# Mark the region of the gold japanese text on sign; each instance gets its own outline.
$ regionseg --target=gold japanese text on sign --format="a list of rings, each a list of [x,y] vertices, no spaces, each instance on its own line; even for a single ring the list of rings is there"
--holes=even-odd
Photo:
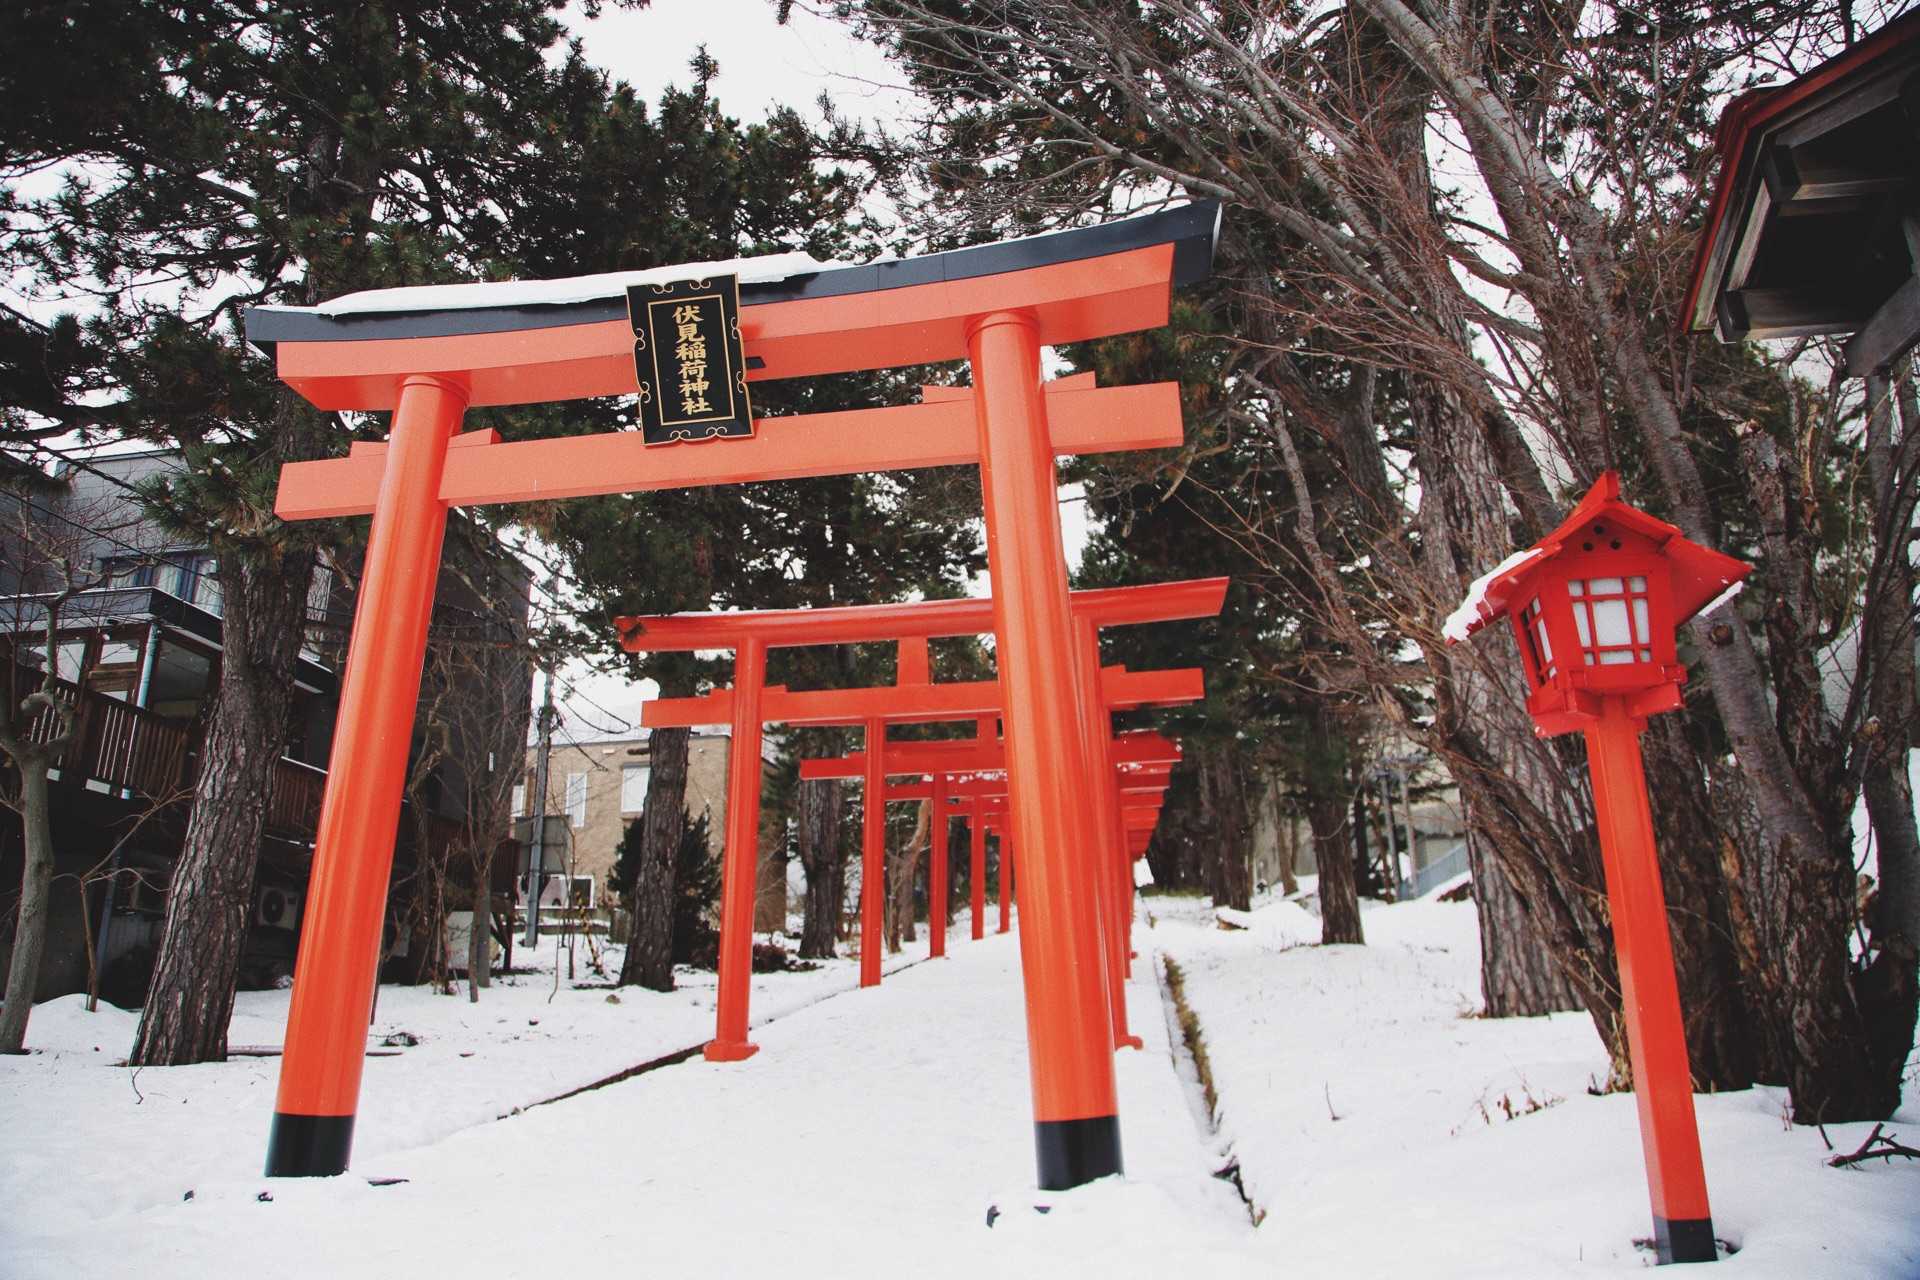
[[[745,363],[739,329],[737,277],[715,276],[660,285],[640,285],[627,289],[629,315],[635,337],[634,350],[643,438],[648,445],[753,435],[752,416],[744,377]]]

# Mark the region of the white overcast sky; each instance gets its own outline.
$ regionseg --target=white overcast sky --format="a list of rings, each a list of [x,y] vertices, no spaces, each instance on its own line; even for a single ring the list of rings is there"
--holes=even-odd
[[[831,96],[839,111],[864,119],[895,119],[911,102],[900,77],[875,48],[852,39],[846,27],[795,4],[787,25],[775,23],[775,6],[767,0],[654,0],[648,8],[635,11],[605,8],[598,20],[586,21],[576,5],[567,12],[568,25],[581,37],[588,58],[653,100],[667,84],[687,85],[692,78],[687,66],[702,43],[721,68],[715,89],[723,109],[744,121],[761,120],[774,105],[791,105],[810,117],[822,92]]]
[[[776,24],[771,0],[654,0],[650,7],[633,12],[607,7],[598,19],[586,21],[576,6],[567,13],[567,24],[582,40],[588,59],[633,86],[644,100],[653,101],[667,85],[690,83],[689,63],[702,43],[720,66],[714,92],[724,112],[745,122],[758,121],[777,105],[793,106],[809,119],[819,118],[814,103],[825,93],[842,116],[884,124],[903,119],[914,105],[897,72],[874,48],[852,39],[846,28],[796,4],[787,25]],[[630,684],[621,676],[596,674],[579,664],[561,671],[555,694],[565,713],[561,735],[576,741],[608,736],[607,731],[638,724],[643,700],[658,693],[652,683]],[[1068,563],[1077,565],[1089,532],[1077,488],[1061,506]],[[991,586],[983,574],[972,587],[976,594],[986,594]]]

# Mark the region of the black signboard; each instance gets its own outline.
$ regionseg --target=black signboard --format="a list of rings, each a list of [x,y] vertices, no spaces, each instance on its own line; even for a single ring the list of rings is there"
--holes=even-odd
[[[753,425],[744,374],[746,367],[739,330],[737,276],[717,276],[629,288],[626,294],[633,333],[642,435],[647,445],[753,435]]]

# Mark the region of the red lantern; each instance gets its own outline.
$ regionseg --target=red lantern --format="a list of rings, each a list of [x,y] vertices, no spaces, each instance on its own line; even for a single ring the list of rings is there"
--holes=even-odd
[[[1530,690],[1528,708],[1543,736],[1563,734],[1596,723],[1602,696],[1623,695],[1628,713],[1639,717],[1678,708],[1686,671],[1676,660],[1676,628],[1709,604],[1720,605],[1751,569],[1749,565],[1686,539],[1678,529],[1620,501],[1617,473],[1605,472],[1565,522],[1534,547],[1516,555],[1474,584],[1466,602],[1448,619],[1444,632],[1450,641],[1462,641],[1504,613],[1514,628]]]
[[[1528,708],[1542,737],[1584,730],[1621,981],[1622,1001],[1653,1214],[1656,1252],[1661,1263],[1714,1260],[1716,1252],[1692,1099],[1690,1071],[1638,736],[1650,714],[1678,708],[1686,671],[1676,660],[1675,632],[1681,623],[1732,598],[1751,566],[1687,540],[1677,529],[1619,501],[1618,475],[1607,471],[1554,533],[1477,580],[1442,630],[1450,642],[1462,641],[1503,614],[1514,629],[1529,687]]]

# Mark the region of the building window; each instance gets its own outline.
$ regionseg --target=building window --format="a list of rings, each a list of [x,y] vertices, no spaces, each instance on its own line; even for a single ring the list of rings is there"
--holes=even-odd
[[[56,649],[56,675],[59,680],[77,683],[84,668],[87,645],[86,640],[62,641]]]
[[[513,785],[511,795],[511,816],[517,818],[526,815],[527,786],[523,783]]]
[[[119,641],[110,640],[103,643],[95,665],[102,667],[128,665],[137,666],[142,658],[140,645]]]
[[[111,557],[102,560],[100,566],[104,579],[103,586],[110,588],[127,588],[152,586],[154,579],[153,563],[145,558]]]
[[[565,805],[571,826],[575,829],[583,828],[586,824],[587,810],[587,774],[583,773],[567,773],[565,785]]]
[[[100,562],[106,586],[112,588],[157,588],[218,616],[223,610],[223,599],[217,578],[215,558],[201,550],[188,550],[147,557],[109,557]]]
[[[622,768],[621,791],[621,814],[640,814],[644,809],[650,774],[649,765],[627,765]]]

